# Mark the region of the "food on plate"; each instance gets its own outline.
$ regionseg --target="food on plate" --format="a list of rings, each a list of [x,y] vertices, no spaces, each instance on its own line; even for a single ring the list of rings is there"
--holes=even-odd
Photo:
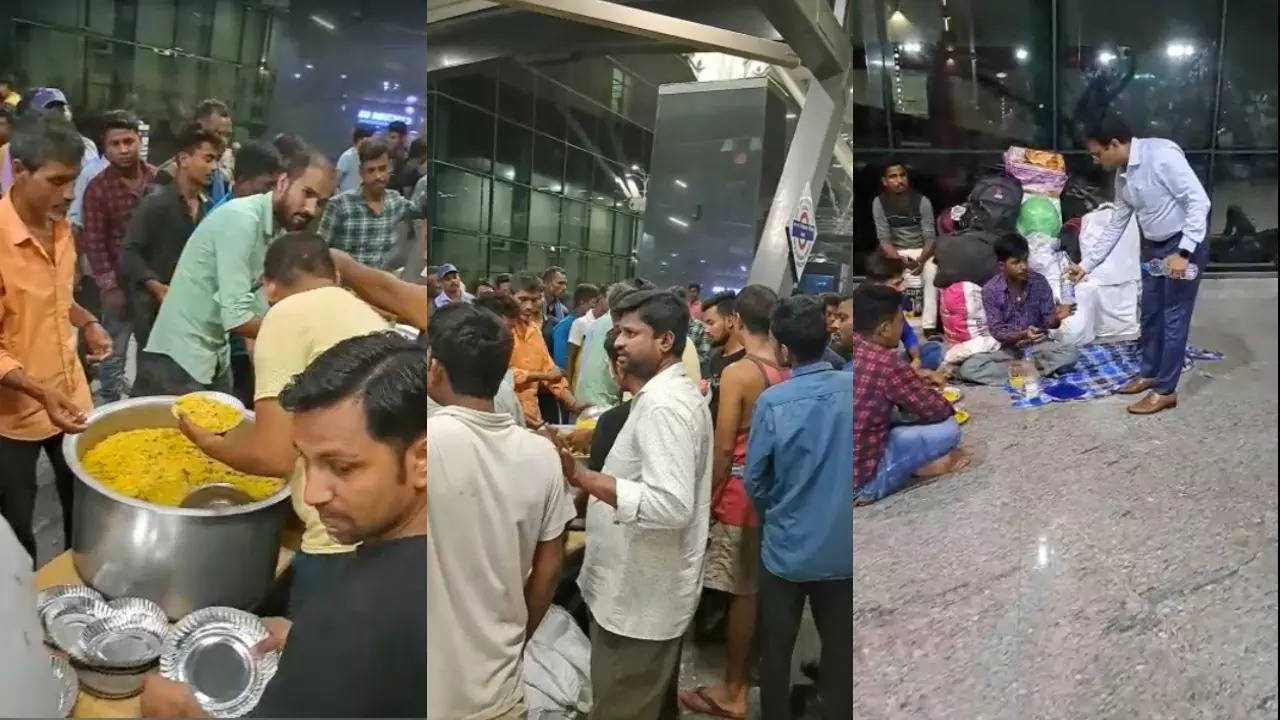
[[[224,433],[239,425],[243,418],[241,410],[202,394],[189,394],[177,398],[173,406],[175,415],[185,415],[193,425],[215,433]]]
[[[959,402],[963,394],[956,388],[949,386],[941,390],[941,393],[946,400],[951,403]]]
[[[563,434],[562,437],[571,454],[578,457],[587,457],[590,453],[590,446],[594,430],[594,420],[591,428],[581,427],[577,427]]]
[[[957,424],[962,425],[968,421],[969,417],[969,413],[966,411],[961,409],[957,409],[954,414],[954,418]]]
[[[82,466],[88,474],[109,488],[126,496],[165,506],[178,507],[187,495],[198,487],[213,483],[227,483],[243,491],[256,502],[275,494],[283,485],[282,479],[254,476],[238,472],[204,454],[177,429],[139,429],[112,434],[88,450],[81,459]]]

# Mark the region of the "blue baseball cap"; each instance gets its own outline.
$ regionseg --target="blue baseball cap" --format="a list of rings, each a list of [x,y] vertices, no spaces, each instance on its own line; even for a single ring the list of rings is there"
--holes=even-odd
[[[36,114],[41,113],[55,104],[69,105],[64,93],[59,89],[51,87],[43,87],[33,90],[27,98],[24,107],[25,112]]]
[[[444,279],[447,274],[454,273],[458,273],[458,269],[454,265],[445,263],[437,267],[437,277],[440,279]]]

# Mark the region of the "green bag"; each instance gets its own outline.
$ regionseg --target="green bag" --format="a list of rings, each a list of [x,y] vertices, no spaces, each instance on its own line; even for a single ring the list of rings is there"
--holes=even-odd
[[[1032,195],[1026,198],[1021,206],[1017,222],[1017,230],[1024,236],[1036,233],[1057,237],[1062,225],[1060,212],[1053,202],[1047,197]]]

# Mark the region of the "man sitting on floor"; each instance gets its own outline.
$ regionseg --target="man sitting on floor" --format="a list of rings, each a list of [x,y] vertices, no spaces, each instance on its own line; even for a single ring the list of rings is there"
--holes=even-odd
[[[945,352],[942,343],[934,341],[920,342],[909,322],[902,323],[901,347],[912,369],[926,379],[937,384],[945,383],[946,374],[937,372],[942,364]],[[876,251],[866,261],[866,274],[869,282],[887,287],[901,293],[906,287],[907,264],[901,257],[889,257],[880,251]]]
[[[1015,232],[998,237],[994,247],[1002,271],[983,285],[983,304],[991,334],[1001,345],[1001,349],[972,355],[959,366],[958,376],[967,381],[985,385],[1003,385],[1008,381],[1008,362],[1028,351],[1042,377],[1052,375],[1076,362],[1079,353],[1077,349],[1048,338],[1046,331],[1057,328],[1072,312],[1068,306],[1055,304],[1052,289],[1044,276],[1031,270],[1028,265],[1029,248],[1026,240]]]
[[[960,430],[953,417],[953,408],[938,391],[916,374],[897,352],[903,320],[901,293],[883,286],[868,284],[857,289],[852,300],[853,390],[854,431],[853,436],[853,485],[856,505],[866,505],[884,498],[905,487],[913,477],[933,477],[960,470],[968,464],[969,457],[958,448]],[[893,426],[894,409],[914,418],[917,424]]]

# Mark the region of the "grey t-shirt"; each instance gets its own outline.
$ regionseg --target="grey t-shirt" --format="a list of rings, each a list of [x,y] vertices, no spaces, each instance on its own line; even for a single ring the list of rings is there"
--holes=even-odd
[[[919,249],[932,242],[936,235],[933,208],[927,197],[912,192],[907,201],[913,204],[918,197],[918,205],[909,209],[912,214],[887,213],[881,195],[874,198],[872,206],[873,219],[878,240],[882,243],[887,243],[899,249]],[[918,219],[914,216],[916,212],[920,213]]]

